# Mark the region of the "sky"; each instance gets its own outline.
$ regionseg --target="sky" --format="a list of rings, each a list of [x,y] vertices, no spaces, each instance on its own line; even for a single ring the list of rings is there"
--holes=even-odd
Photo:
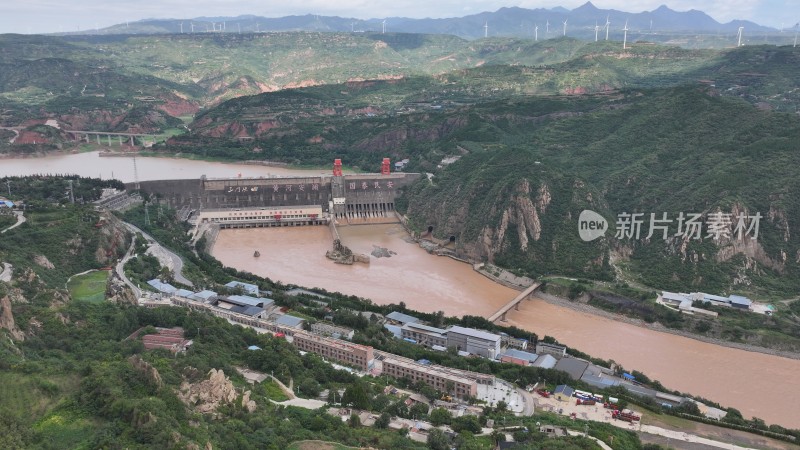
[[[121,23],[153,18],[189,19],[204,16],[235,16],[248,14],[269,17],[309,14],[332,15],[362,19],[389,17],[435,18],[456,17],[513,6],[528,8],[550,8],[558,6],[573,10],[587,0],[342,0],[307,0],[298,2],[267,0],[3,0],[0,4],[0,33],[41,33],[95,29]],[[800,0],[596,0],[592,2],[597,8],[636,12],[653,10],[664,4],[677,11],[701,10],[722,23],[735,19],[751,20],[759,24],[779,28],[783,22],[787,28],[800,21]]]

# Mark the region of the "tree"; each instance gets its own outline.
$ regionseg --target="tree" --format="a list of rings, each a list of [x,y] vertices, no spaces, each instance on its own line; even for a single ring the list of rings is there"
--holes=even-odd
[[[443,408],[435,408],[430,414],[430,422],[435,426],[439,426],[451,423],[452,415],[447,409]]]
[[[381,429],[387,429],[391,421],[391,417],[388,413],[384,412],[375,420],[374,425],[376,428]]]
[[[451,428],[456,432],[459,433],[463,431],[468,431],[474,434],[480,433],[483,430],[477,417],[478,416],[471,415],[458,417],[452,420]]]
[[[370,400],[363,382],[357,381],[346,389],[342,397],[342,405],[351,406],[357,409],[368,410],[370,405]]]
[[[503,400],[499,400],[501,401],[498,401],[496,407],[495,406],[495,411],[499,413],[502,413],[507,411],[508,404]]]
[[[499,445],[501,442],[505,442],[505,434],[499,430],[495,429],[494,429],[491,434],[492,440],[495,445]]]
[[[450,447],[450,439],[442,430],[438,429],[432,429],[429,433],[427,439],[427,444],[430,449],[435,450],[448,450]]]
[[[411,406],[409,413],[413,418],[417,419],[421,418],[427,414],[429,410],[429,406],[424,403],[418,402]]]
[[[361,426],[361,422],[360,417],[356,414],[354,413],[353,412],[348,420],[348,425],[352,428],[356,428]]]
[[[320,392],[320,387],[319,383],[312,378],[307,378],[302,381],[298,387],[300,392],[310,397],[316,397]]]

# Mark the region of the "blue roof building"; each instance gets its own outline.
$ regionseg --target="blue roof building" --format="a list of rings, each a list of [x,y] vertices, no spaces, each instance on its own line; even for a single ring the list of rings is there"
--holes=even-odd
[[[301,328],[303,323],[305,322],[305,319],[298,317],[285,314],[277,318],[275,321],[276,324],[292,328]]]
[[[266,298],[258,298],[242,295],[232,295],[221,299],[221,301],[241,306],[255,306],[265,308],[269,308],[274,304],[274,300]]]
[[[231,281],[224,286],[233,289],[240,288],[244,290],[247,294],[252,295],[259,296],[259,289],[257,285],[240,282],[238,281]]]
[[[207,302],[211,298],[218,296],[218,293],[208,290],[203,290],[192,294],[187,298],[194,300],[203,302]]]
[[[194,293],[190,291],[185,289],[177,289],[173,294],[173,295],[178,296],[185,298],[189,298]]]
[[[386,318],[394,322],[400,323],[404,325],[408,323],[416,323],[420,321],[418,318],[396,311],[386,314]]]
[[[744,309],[748,309],[752,306],[752,302],[749,298],[737,295],[730,295],[729,297],[732,308],[733,307]]]
[[[385,328],[390,332],[393,334],[394,338],[399,339],[401,339],[402,335],[402,330],[400,326],[388,324],[384,324],[384,328]]]
[[[574,391],[572,387],[565,385],[558,385],[553,392],[553,396],[562,401],[567,400],[573,395]]]
[[[154,279],[147,281],[147,284],[155,289],[160,292],[168,294],[174,294],[178,289],[171,285],[167,283],[163,283],[160,279]]]

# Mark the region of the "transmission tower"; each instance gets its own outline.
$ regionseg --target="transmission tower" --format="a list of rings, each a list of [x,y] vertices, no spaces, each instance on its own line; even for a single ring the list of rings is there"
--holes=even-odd
[[[133,158],[134,175],[135,181],[135,190],[138,192],[140,189],[140,185],[139,181],[136,157],[134,153]]]
[[[148,226],[150,225],[149,213],[148,204],[147,202],[144,203],[145,211],[145,215],[144,219],[145,221],[145,225]]]

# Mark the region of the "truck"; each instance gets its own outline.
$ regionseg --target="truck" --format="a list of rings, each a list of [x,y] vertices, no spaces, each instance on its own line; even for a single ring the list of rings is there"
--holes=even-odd
[[[638,421],[642,418],[629,410],[624,410],[620,411],[615,409],[612,413],[612,418],[629,422],[631,423],[635,421]]]
[[[576,405],[585,405],[589,406],[597,404],[595,400],[590,400],[580,399],[580,398],[576,400]]]
[[[549,398],[550,394],[550,392],[546,390],[542,389],[538,389],[537,388],[536,393],[545,398]]]

